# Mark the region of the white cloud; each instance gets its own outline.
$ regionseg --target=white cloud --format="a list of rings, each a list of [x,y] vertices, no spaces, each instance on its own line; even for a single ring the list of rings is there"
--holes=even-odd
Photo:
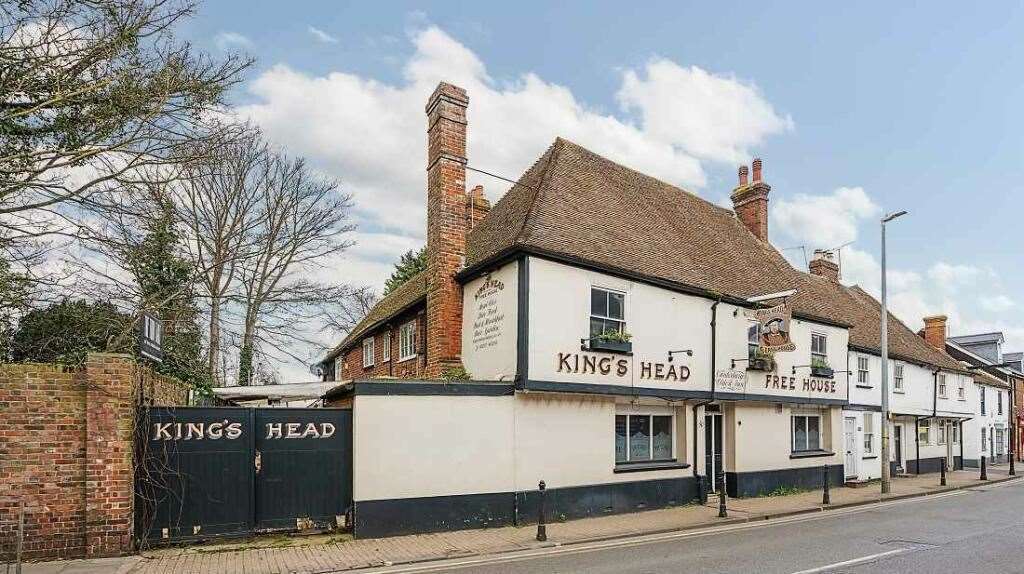
[[[214,42],[218,49],[222,51],[229,51],[236,48],[243,49],[248,49],[253,47],[253,42],[247,37],[239,33],[230,31],[221,31],[216,34],[214,38]]]
[[[861,221],[880,213],[880,207],[875,204],[861,187],[841,187],[827,195],[816,195],[798,194],[789,199],[784,197],[774,200],[771,216],[773,233],[777,233],[803,243],[810,250],[818,248],[833,248],[856,239],[858,227]]]
[[[1010,298],[1005,295],[994,295],[990,296],[985,296],[980,298],[979,302],[982,307],[989,311],[998,313],[1007,311],[1015,307],[1016,303]]]
[[[637,110],[642,120],[643,130],[651,138],[676,147],[699,158],[732,163],[745,163],[751,155],[750,148],[762,143],[766,136],[794,129],[790,116],[780,117],[765,99],[755,85],[743,82],[731,76],[715,75],[695,66],[683,67],[667,59],[655,58],[648,63],[642,72],[626,70],[617,97],[624,110]]]
[[[626,70],[618,96],[621,102],[653,121],[670,105],[684,105],[689,112],[672,125],[640,125],[596,110],[577,99],[571,90],[528,72],[509,80],[494,79],[476,54],[437,27],[427,27],[410,36],[415,50],[403,66],[403,81],[393,84],[339,70],[322,76],[305,75],[281,63],[264,72],[248,86],[257,103],[239,108],[239,113],[256,121],[270,138],[314,162],[322,170],[340,179],[345,189],[354,194],[360,226],[381,230],[377,239],[391,233],[404,246],[409,238],[423,242],[425,218],[426,127],[423,106],[438,82],[444,80],[465,87],[470,97],[468,154],[471,165],[512,178],[518,177],[560,135],[620,162],[670,182],[698,189],[706,183],[701,159],[728,160],[771,134],[790,128],[792,121],[777,117],[755,87],[693,67],[684,69],[666,60],[655,60],[642,71]],[[509,185],[471,172],[468,185],[483,184],[492,200],[497,200]],[[362,244],[351,252],[359,259],[368,257]],[[681,83],[672,66],[689,79]],[[390,252],[393,260],[401,251]]]
[[[326,43],[333,44],[338,43],[338,38],[324,31],[313,26],[309,26],[308,31],[315,39],[321,42]]]
[[[928,275],[931,280],[941,284],[941,287],[947,290],[954,290],[960,287],[971,285],[977,281],[982,274],[982,270],[974,266],[962,264],[951,264],[944,262],[938,262],[928,269]]]

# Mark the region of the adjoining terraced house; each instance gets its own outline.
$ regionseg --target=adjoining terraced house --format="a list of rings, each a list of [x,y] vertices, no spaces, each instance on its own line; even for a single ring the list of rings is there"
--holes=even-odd
[[[353,407],[355,534],[365,536],[529,522],[536,519],[538,482],[546,482],[550,516],[570,518],[681,504],[696,500],[702,487],[744,497],[796,488],[818,488],[826,468],[833,483],[877,477],[869,458],[877,455],[881,421],[869,388],[877,382],[879,304],[860,289],[839,284],[836,264],[820,253],[808,274],[794,269],[768,241],[768,186],[760,159],[740,169],[731,211],[608,159],[565,139],[558,138],[492,208],[479,189],[466,193],[467,93],[442,82],[428,100],[427,269],[381,301],[321,365],[326,378],[340,383],[324,396],[327,404]],[[933,416],[934,372],[955,379],[969,374],[957,362],[890,317],[891,352],[903,367],[903,389],[922,404],[905,407],[910,417]],[[858,380],[859,358],[868,358],[869,380]],[[943,420],[958,420],[956,409],[942,412]]]

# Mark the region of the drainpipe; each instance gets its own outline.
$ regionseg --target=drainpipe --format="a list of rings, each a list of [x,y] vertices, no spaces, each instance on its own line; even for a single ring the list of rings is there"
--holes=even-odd
[[[694,404],[692,408],[693,416],[693,473],[694,477],[698,477],[698,437],[697,439],[698,424],[697,413],[699,408],[714,402],[716,384],[715,383],[716,355],[716,328],[717,308],[721,301],[721,294],[711,306],[710,337],[711,346],[710,353],[711,364],[710,367],[710,382],[711,394],[708,400]]]
[[[919,430],[919,425],[920,417],[915,416],[915,446],[916,454],[915,456],[916,460],[915,467],[916,465],[915,474],[920,475],[920,453]]]

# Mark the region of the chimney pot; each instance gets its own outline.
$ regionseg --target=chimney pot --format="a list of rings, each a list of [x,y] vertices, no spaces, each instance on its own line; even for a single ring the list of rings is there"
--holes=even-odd
[[[739,168],[739,184],[733,191],[731,195],[734,211],[742,223],[761,241],[768,242],[768,195],[770,191],[770,186],[761,181],[761,159],[755,159],[753,164],[754,181],[748,184],[747,179],[747,167],[743,166]]]
[[[754,158],[752,165],[752,179],[754,183],[762,181],[762,160],[759,158]]]
[[[744,186],[748,184],[748,169],[745,165],[739,167],[738,173],[739,179],[739,185]]]

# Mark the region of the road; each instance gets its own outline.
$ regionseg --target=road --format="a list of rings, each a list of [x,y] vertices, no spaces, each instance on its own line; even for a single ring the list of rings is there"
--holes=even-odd
[[[857,508],[755,524],[722,527],[712,531],[685,532],[521,552],[502,556],[460,559],[437,563],[378,569],[390,573],[462,572],[476,574],[530,574],[584,572],[598,574],[705,572],[710,573],[798,574],[837,572],[861,574],[903,572],[981,572],[1024,573],[1024,481],[1013,481],[926,498],[896,501],[877,506]]]

